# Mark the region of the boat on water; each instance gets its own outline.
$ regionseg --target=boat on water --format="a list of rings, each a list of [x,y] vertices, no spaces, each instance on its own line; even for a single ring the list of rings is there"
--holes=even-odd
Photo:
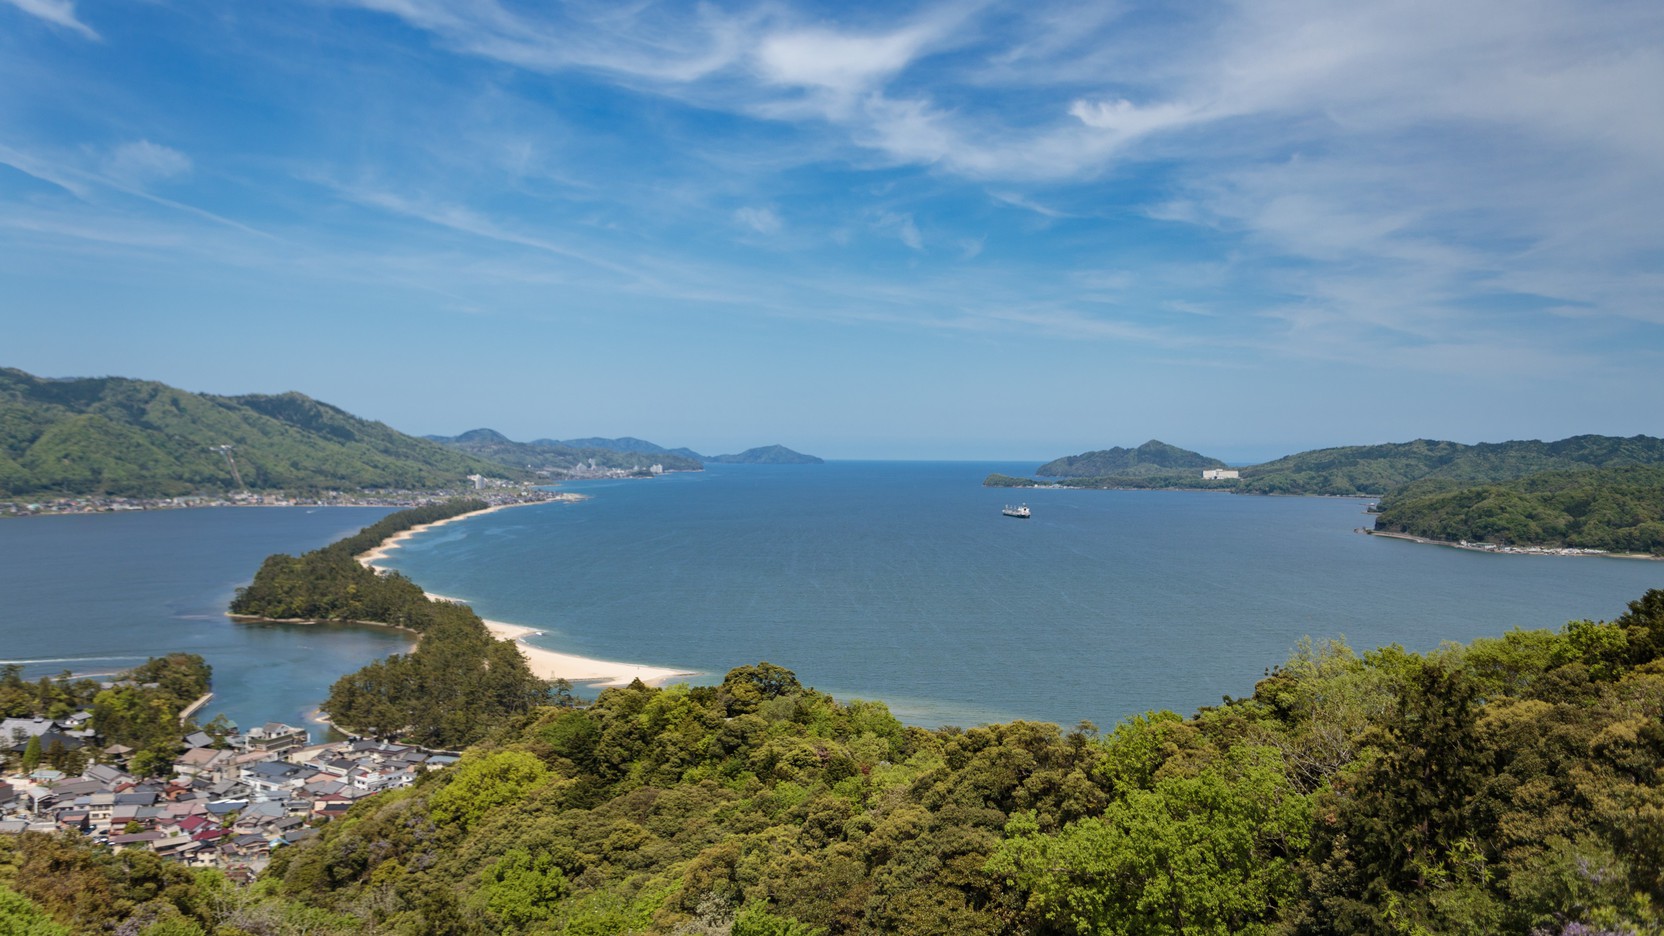
[[[1016,506],[1006,505],[1002,510],[1003,516],[1026,519],[1031,517],[1031,509],[1025,504]]]

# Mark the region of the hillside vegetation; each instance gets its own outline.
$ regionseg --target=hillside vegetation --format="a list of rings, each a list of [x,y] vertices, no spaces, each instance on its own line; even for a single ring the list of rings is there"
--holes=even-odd
[[[257,887],[238,891],[215,872],[191,872],[141,854],[106,855],[66,837],[0,837],[0,910],[44,932],[163,932],[171,934],[699,934],[795,936],[859,934],[1336,934],[1471,933],[1564,935],[1657,933],[1664,918],[1664,591],[1650,591],[1612,623],[1572,622],[1560,631],[1519,631],[1419,656],[1392,646],[1360,655],[1337,643],[1304,645],[1257,684],[1253,694],[1185,717],[1162,711],[1127,719],[1108,732],[1027,722],[932,731],[900,725],[880,702],[837,702],[766,662],[733,670],[720,686],[607,689],[590,708],[544,707],[527,712],[445,770],[364,802],[309,842],[279,851]]]
[[[412,437],[297,393],[229,397],[190,393],[156,382],[114,377],[47,380],[10,368],[0,370],[0,497],[96,495],[156,497],[233,492],[239,488],[220,446],[232,445],[238,471],[249,489],[303,491],[331,488],[431,489],[461,485],[469,473],[503,473],[503,469],[428,441]]]
[[[1546,472],[1503,483],[1451,489],[1444,483],[1417,482],[1404,486],[1382,500],[1375,529],[1447,541],[1468,541],[1512,545],[1543,545],[1664,554],[1664,466],[1631,466],[1590,470]]]

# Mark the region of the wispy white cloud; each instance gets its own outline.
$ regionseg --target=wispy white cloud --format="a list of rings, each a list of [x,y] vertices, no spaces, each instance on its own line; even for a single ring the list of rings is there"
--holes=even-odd
[[[103,160],[103,171],[108,176],[139,187],[189,174],[193,167],[191,159],[180,151],[144,140],[120,144]]]
[[[924,241],[912,214],[886,211],[878,214],[873,223],[873,229],[896,236],[906,246],[916,251],[924,250]]]
[[[66,29],[76,32],[89,39],[96,41],[102,40],[99,34],[77,18],[73,0],[2,0],[25,12]]]
[[[164,167],[171,174],[189,170],[189,158],[165,147],[142,146],[138,151],[144,155],[124,161],[118,157],[123,149],[101,155],[59,153],[48,155],[28,152],[0,144],[0,163],[58,187],[88,203],[113,195],[124,195],[185,215],[263,238],[270,238],[270,234],[230,217],[184,202],[155,195],[134,181],[105,172],[113,162],[136,171],[146,167],[151,174]],[[90,164],[97,168],[82,168]]]
[[[782,229],[782,222],[774,210],[768,207],[756,207],[746,206],[736,210],[734,214],[735,220],[759,234],[772,236],[779,233]]]

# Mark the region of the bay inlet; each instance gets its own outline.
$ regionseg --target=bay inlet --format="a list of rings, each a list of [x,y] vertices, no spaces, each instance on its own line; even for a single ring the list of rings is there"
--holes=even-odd
[[[767,660],[796,670],[804,682],[841,697],[881,698],[908,722],[933,726],[1025,718],[1106,724],[1155,707],[1181,712],[1244,694],[1304,636],[1345,639],[1359,651],[1392,642],[1419,651],[1521,627],[1557,627],[1573,617],[1612,618],[1649,587],[1664,586],[1664,565],[1611,559],[1504,556],[1435,549],[1351,532],[1367,522],[1360,499],[1246,497],[1189,491],[1028,491],[1033,518],[1017,524],[999,514],[1008,493],[979,486],[989,471],[1024,472],[1032,464],[835,462],[819,466],[723,466],[646,481],[598,481],[566,485],[589,499],[472,516],[412,536],[378,560],[434,592],[467,601],[485,618],[532,630],[519,636],[531,646],[576,657],[696,673],[690,681],[715,683],[730,667]],[[233,508],[23,519],[0,522],[0,660],[19,662],[31,679],[64,671],[108,673],[174,650],[202,653],[214,667],[216,696],[201,717],[224,713],[241,723],[306,719],[338,676],[410,645],[410,635],[373,626],[234,624],[225,615],[227,602],[270,552],[303,552],[352,533],[389,512],[382,508]]]

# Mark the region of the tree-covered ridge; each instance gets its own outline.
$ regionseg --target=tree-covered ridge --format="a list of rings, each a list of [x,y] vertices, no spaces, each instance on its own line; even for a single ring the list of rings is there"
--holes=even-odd
[[[157,382],[117,378],[44,379],[13,369],[0,367],[0,497],[98,495],[152,497],[237,491],[238,485],[220,445],[230,445],[242,480],[250,489],[302,491],[335,488],[429,489],[460,485],[470,473],[504,473],[503,468],[352,415],[297,393],[229,397],[190,393]]]
[[[1225,462],[1152,439],[1134,449],[1117,447],[1060,458],[1042,465],[1036,472],[1040,477],[1079,478],[1109,476],[1135,476],[1194,469],[1192,475],[1198,477],[1202,469],[1227,467]]]
[[[268,557],[249,586],[239,589],[230,607],[233,614],[266,619],[365,622],[408,628],[422,636],[412,653],[391,656],[338,679],[321,708],[337,726],[355,733],[404,740],[432,748],[454,749],[479,741],[507,719],[553,699],[554,687],[532,675],[514,642],[494,639],[479,617],[466,605],[428,598],[420,587],[395,571],[379,572],[359,562],[357,557],[404,530],[486,508],[485,501],[462,499],[396,512],[351,536],[298,557],[279,554]]]
[[[469,431],[454,437],[428,436],[430,440],[473,456],[515,468],[535,471],[566,472],[581,464],[594,463],[597,467],[627,470],[658,464],[667,470],[700,470],[704,465],[696,458],[653,447],[654,451],[643,448],[622,449],[602,446],[585,446],[549,440],[540,440],[528,443],[515,442],[495,430],[481,428]]]
[[[1415,480],[1434,479],[1457,485],[1497,483],[1547,471],[1664,463],[1664,439],[1640,435],[1628,438],[1584,434],[1554,442],[1516,441],[1470,445],[1446,441],[1418,440],[1405,443],[1331,448],[1300,453],[1241,470],[1241,492],[1258,494],[1383,495]]]
[[[1619,552],[1664,554],[1664,466],[1629,466],[1592,470],[1547,472],[1504,483],[1450,489],[1449,483],[1433,480],[1410,483],[1382,500],[1376,522],[1377,530],[1405,533],[1438,540],[1586,548]]]
[[[732,671],[720,686],[608,689],[589,709],[545,708],[529,713],[465,755],[458,766],[365,802],[313,840],[280,852],[256,888],[228,893],[221,878],[36,835],[0,841],[0,883],[31,901],[0,910],[89,932],[166,919],[183,934],[824,934],[1404,934],[1647,934],[1664,922],[1664,591],[1650,591],[1612,623],[1573,622],[1558,632],[1522,630],[1421,656],[1391,646],[1359,656],[1341,644],[1307,644],[1258,683],[1253,694],[1184,718],[1164,711],[1127,719],[1108,733],[1021,722],[962,730],[905,728],[879,702],[838,703],[767,663]]]

